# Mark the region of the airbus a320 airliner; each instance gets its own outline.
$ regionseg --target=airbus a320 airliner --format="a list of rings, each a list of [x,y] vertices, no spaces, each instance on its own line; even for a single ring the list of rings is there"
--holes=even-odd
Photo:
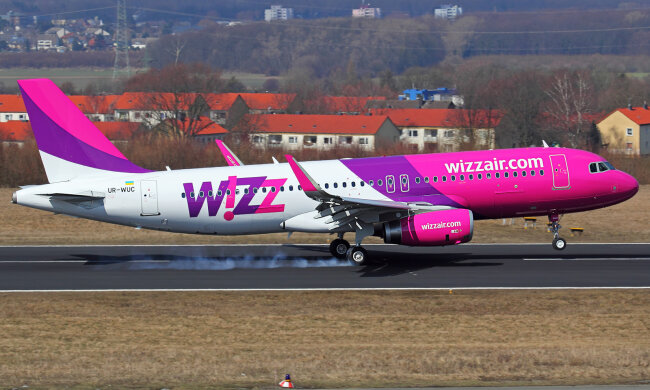
[[[235,235],[286,232],[336,233],[339,237],[330,244],[332,255],[360,265],[370,260],[361,242],[368,236],[381,236],[386,243],[414,246],[437,246],[461,244],[472,240],[474,220],[528,216],[548,216],[554,236],[553,248],[564,249],[567,243],[559,234],[559,215],[610,206],[631,198],[638,190],[638,182],[631,176],[616,169],[602,157],[582,150],[548,147],[411,155],[307,162],[298,162],[288,154],[286,163],[244,165],[222,142],[218,145],[230,166],[194,169],[150,171],[131,163],[49,79],[34,79],[18,81],[49,183],[24,187],[12,195],[14,203],[48,211],[123,225],[174,232],[220,235]],[[346,232],[354,233],[354,246],[342,238]]]

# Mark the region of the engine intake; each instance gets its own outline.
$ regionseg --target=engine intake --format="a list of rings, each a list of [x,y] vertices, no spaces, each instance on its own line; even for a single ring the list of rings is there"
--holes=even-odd
[[[389,243],[413,246],[433,246],[454,245],[470,241],[473,234],[473,215],[471,211],[466,209],[452,209],[429,212],[415,215],[403,218],[399,220],[384,223],[383,228],[384,243]]]

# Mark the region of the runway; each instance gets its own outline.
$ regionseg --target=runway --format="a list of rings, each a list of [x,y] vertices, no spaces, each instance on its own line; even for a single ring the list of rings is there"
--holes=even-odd
[[[177,290],[304,289],[381,289],[464,288],[650,288],[650,244],[570,244],[565,251],[554,251],[550,244],[468,245],[449,247],[415,248],[387,245],[366,245],[374,264],[358,267],[331,258],[326,245],[299,245],[161,246],[0,246],[0,291],[51,290]]]

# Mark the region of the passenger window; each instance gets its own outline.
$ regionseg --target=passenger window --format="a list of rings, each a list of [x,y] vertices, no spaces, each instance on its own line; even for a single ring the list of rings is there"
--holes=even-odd
[[[239,189],[235,189],[235,194],[237,194],[237,196],[240,192],[240,190]]]
[[[530,173],[531,176],[535,176],[535,171],[533,170],[531,170]]]
[[[211,197],[213,196],[213,191],[211,190],[209,191],[208,192],[208,196]]]
[[[424,177],[424,181],[425,183],[429,183],[429,177]]]
[[[193,192],[190,193],[190,198],[193,198],[191,199],[195,198],[195,193]]]
[[[347,187],[347,183],[345,182],[343,182],[342,185],[343,188],[346,188]]]
[[[329,184],[327,183],[325,183],[324,187],[325,185],[325,189],[329,189]]]
[[[504,178],[508,178],[509,177],[509,173],[508,172],[504,172]]]
[[[517,171],[514,171],[513,173],[513,177],[517,177],[518,175]]]
[[[451,181],[455,181],[456,179],[455,175],[451,175]]]
[[[445,182],[447,181],[447,177],[446,176],[442,176],[442,181]]]
[[[478,180],[481,180],[482,178],[482,174],[479,173],[477,176]]]
[[[527,171],[522,171],[521,175],[523,176],[521,177],[525,177],[527,173],[525,172]]]
[[[265,193],[267,192],[267,188],[266,187],[262,187],[262,192]]]
[[[361,187],[364,187],[365,186],[365,182],[363,181],[361,181],[360,184]]]
[[[540,170],[539,172],[542,177],[544,174],[544,170]]]
[[[184,200],[186,198],[186,194],[183,192],[181,195],[181,196]]]
[[[301,185],[298,185],[298,190],[301,191],[302,191],[302,189]]]
[[[420,178],[418,177],[415,178],[415,183],[418,184],[420,183]]]
[[[293,191],[293,187],[291,184],[289,187],[289,191]]]
[[[473,180],[473,174],[470,174],[469,176],[469,180]]]
[[[230,195],[231,194],[231,190],[229,189],[227,189],[226,194],[226,195]]]
[[[434,182],[438,182],[438,177],[436,176],[434,176],[433,179]]]
[[[495,178],[498,178],[496,179],[500,178],[500,173],[496,172],[498,173],[495,173]]]
[[[258,191],[258,188],[254,187],[256,188],[253,188],[253,192],[255,195]]]
[[[271,192],[275,192],[276,191],[276,187],[274,186],[271,187]]]
[[[220,189],[217,194],[219,195],[217,196],[222,196],[222,192]]]
[[[284,186],[281,186],[280,189],[281,192],[284,192]]]
[[[374,181],[372,180],[370,180],[369,183],[370,186],[373,186],[374,185]]]
[[[486,175],[486,179],[491,179],[491,173],[487,173]]]
[[[460,176],[459,180],[462,181],[466,180],[465,179],[464,175],[460,175]]]
[[[354,181],[351,182],[351,187],[355,187],[355,185],[356,185]]]
[[[338,183],[334,182],[333,185],[334,188],[338,188]]]
[[[381,179],[380,178],[377,182],[378,186],[382,186],[382,182],[383,183]]]

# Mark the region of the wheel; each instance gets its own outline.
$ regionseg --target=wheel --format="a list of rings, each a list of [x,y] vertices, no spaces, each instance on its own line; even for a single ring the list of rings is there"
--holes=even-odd
[[[368,256],[367,251],[363,248],[359,246],[350,247],[347,252],[347,259],[351,262],[356,265],[364,265],[368,263]]]
[[[558,237],[554,239],[552,243],[554,249],[558,250],[562,250],[565,249],[566,245],[567,244],[565,239],[560,237]]]
[[[329,249],[332,255],[339,259],[346,259],[346,255],[348,250],[350,246],[349,242],[343,239],[336,239],[331,242]]]

